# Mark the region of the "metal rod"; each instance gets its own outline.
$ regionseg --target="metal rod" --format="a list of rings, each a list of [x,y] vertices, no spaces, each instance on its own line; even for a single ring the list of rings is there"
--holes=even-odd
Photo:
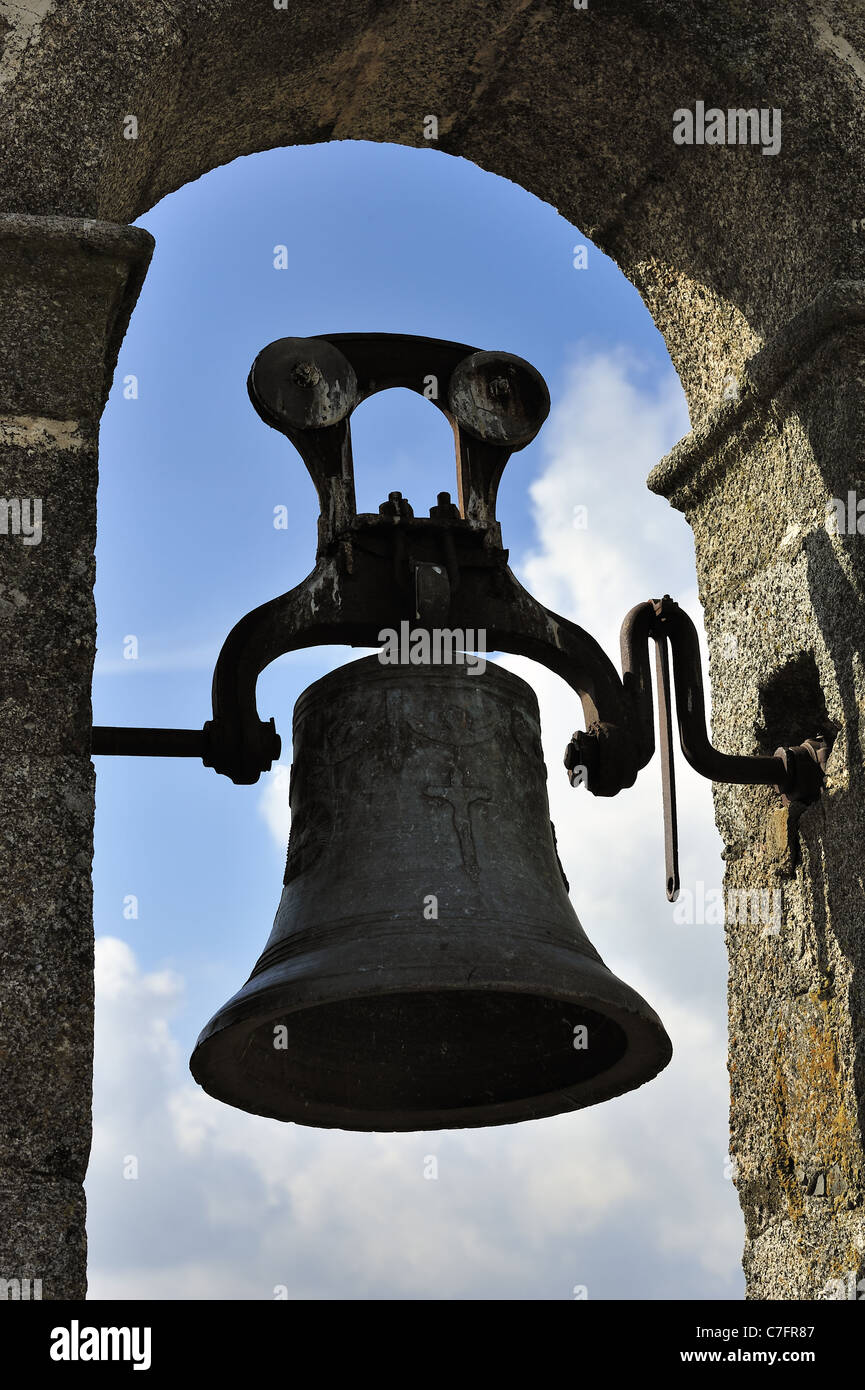
[[[203,758],[206,748],[206,739],[203,730],[94,726],[92,730],[91,755],[103,755]]]
[[[671,903],[678,898],[680,888],[676,794],[669,662],[666,636],[663,629],[655,635],[656,649],[656,667],[658,694],[659,744],[661,760],[665,851],[666,897]]]

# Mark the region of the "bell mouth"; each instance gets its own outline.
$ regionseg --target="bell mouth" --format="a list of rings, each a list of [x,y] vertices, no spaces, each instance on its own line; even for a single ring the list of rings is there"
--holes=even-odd
[[[578,1109],[618,1095],[652,1078],[668,1061],[672,1050],[663,1028],[645,1005],[647,1017],[597,1001],[596,1009],[576,1000],[505,991],[434,989],[349,998],[321,1003],[287,1012],[272,1008],[232,1022],[212,1032],[220,1016],[202,1034],[190,1064],[194,1078],[215,1098],[258,1115],[319,1127],[361,1131],[418,1131],[514,1123]]]

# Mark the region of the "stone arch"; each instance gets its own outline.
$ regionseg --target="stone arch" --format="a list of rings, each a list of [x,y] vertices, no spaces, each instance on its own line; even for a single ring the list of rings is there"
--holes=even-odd
[[[424,146],[423,116],[437,116],[439,148],[521,184],[582,228],[640,289],[687,390],[694,431],[655,472],[652,483],[693,521],[715,670],[717,742],[737,748],[749,742],[748,722],[772,673],[811,644],[831,716],[848,729],[834,767],[845,795],[809,813],[801,848],[765,798],[723,788],[717,806],[737,884],[782,877],[792,892],[791,920],[804,943],[796,962],[767,962],[758,943],[735,933],[730,1009],[735,1022],[734,1127],[756,1295],[806,1297],[863,1261],[852,1223],[862,1200],[862,1001],[861,893],[846,845],[865,842],[865,807],[844,751],[862,747],[862,564],[849,539],[816,544],[814,516],[825,490],[847,479],[846,455],[861,456],[865,209],[861,204],[865,23],[857,0],[723,0],[589,0],[584,10],[557,0],[495,0],[487,6],[360,1],[306,7],[298,0],[149,0],[121,7],[108,0],[0,4],[0,295],[4,340],[0,378],[0,442],[7,492],[45,492],[57,509],[38,553],[3,548],[0,623],[12,692],[1,740],[0,816],[15,828],[17,860],[2,889],[13,909],[3,989],[19,1077],[3,1097],[2,1157],[14,1216],[0,1264],[10,1277],[45,1276],[45,1297],[81,1296],[84,1248],[81,1182],[87,1159],[91,1008],[88,858],[92,821],[88,694],[94,639],[91,586],[98,419],[120,340],[149,258],[150,238],[126,225],[169,192],[240,155],[280,145],[354,138]],[[719,108],[770,107],[782,111],[782,155],[765,157],[758,148],[675,146],[672,112],[700,101]],[[800,1154],[809,1102],[800,1077],[820,1075],[807,1050],[829,1018],[840,1059],[832,1080],[847,1118],[843,1139]],[[768,979],[795,1059],[779,1079],[765,1076]],[[719,634],[732,631],[754,655],[722,671]],[[817,856],[850,881],[832,904]],[[832,1209],[815,1205],[816,1171],[832,1188]],[[125,116],[137,117],[137,139],[124,138]],[[766,1095],[786,1096],[780,1122]],[[821,1008],[793,1003],[817,990]],[[808,1263],[797,1252],[810,1245],[823,1253]],[[72,1056],[69,1031],[85,1041]],[[737,399],[722,395],[732,375]]]
[[[372,4],[319,7],[229,0],[189,7],[161,0],[133,8],[80,1],[54,8],[48,0],[8,29],[0,80],[0,118],[6,137],[0,210],[131,221],[170,191],[237,156],[276,146],[352,137],[422,146],[424,114],[439,118],[438,147],[521,184],[586,231],[640,289],[666,340],[695,412],[720,398],[718,364],[733,370],[838,271],[839,229],[847,208],[855,205],[857,103],[862,76],[850,45],[824,19],[776,5],[680,6],[669,0],[622,0],[581,10],[562,4],[501,0],[480,12],[455,0],[435,5]],[[752,149],[677,147],[672,140],[672,112],[699,99],[718,108],[775,105],[785,113],[782,161]],[[826,168],[818,210],[809,194],[817,160]],[[138,139],[124,139],[125,115],[138,119]]]

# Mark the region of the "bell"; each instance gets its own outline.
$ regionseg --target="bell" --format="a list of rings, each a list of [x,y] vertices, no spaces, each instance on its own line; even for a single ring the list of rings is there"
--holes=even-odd
[[[191,1059],[191,1074],[211,1096],[249,1112],[308,1125],[363,1131],[410,1131],[494,1125],[545,1117],[604,1101],[646,1083],[668,1064],[673,1049],[660,1019],[636,992],[610,972],[582,930],[569,899],[549,816],[537,702],[529,685],[497,665],[385,665],[375,656],[346,665],[310,686],[296,701],[290,800],[292,819],[283,893],[269,940],[248,981],[204,1028]]]

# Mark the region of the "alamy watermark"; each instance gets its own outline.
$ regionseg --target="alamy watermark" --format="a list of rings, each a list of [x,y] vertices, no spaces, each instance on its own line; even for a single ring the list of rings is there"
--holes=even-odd
[[[846,535],[865,534],[865,497],[859,498],[854,490],[849,490],[846,500],[831,498],[826,505],[826,529],[829,534]]]
[[[781,110],[777,108],[730,108],[726,110],[706,107],[704,101],[696,101],[694,112],[687,108],[679,108],[673,112],[673,142],[678,145],[762,145],[762,155],[776,155],[781,149]]]
[[[81,1326],[79,1320],[73,1318],[69,1326],[60,1325],[52,1329],[49,1356],[53,1361],[93,1361],[130,1362],[134,1371],[150,1369],[151,1363],[152,1331],[151,1327],[127,1326]]]
[[[828,1280],[823,1292],[824,1297],[831,1300],[865,1300],[865,1278],[859,1278],[856,1271],[850,1271],[838,1278]]]
[[[402,620],[399,631],[389,628],[379,631],[378,640],[382,645],[377,658],[384,665],[464,665],[468,674],[483,674],[486,666],[486,629],[412,628],[408,620]]]
[[[678,925],[711,925],[750,924],[763,926],[765,935],[779,935],[782,922],[782,889],[737,889],[707,888],[702,880],[697,880],[693,890],[683,887],[673,909],[673,920]]]
[[[23,1278],[16,1277],[12,1278],[0,1278],[0,1301],[42,1301],[42,1278],[36,1278],[31,1280],[28,1276]]]
[[[42,539],[42,498],[23,499],[13,498],[0,498],[0,536],[20,536],[24,545],[38,545]]]

